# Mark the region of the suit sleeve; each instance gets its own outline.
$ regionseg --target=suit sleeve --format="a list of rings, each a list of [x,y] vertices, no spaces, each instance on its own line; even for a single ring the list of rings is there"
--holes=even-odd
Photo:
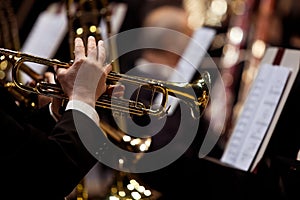
[[[8,131],[2,131],[1,147],[1,161],[3,167],[1,173],[6,187],[12,190],[16,189],[20,192],[12,194],[16,199],[19,195],[23,195],[31,191],[37,197],[44,199],[61,199],[60,197],[67,196],[95,164],[97,161],[87,150],[81,141],[77,131],[76,126],[83,125],[85,131],[98,131],[98,126],[88,116],[76,110],[69,110],[64,113],[61,119],[54,128],[50,136],[46,133],[30,125],[17,122],[11,117],[0,110],[0,122],[3,124],[2,129]],[[74,116],[76,116],[76,123],[74,123]]]

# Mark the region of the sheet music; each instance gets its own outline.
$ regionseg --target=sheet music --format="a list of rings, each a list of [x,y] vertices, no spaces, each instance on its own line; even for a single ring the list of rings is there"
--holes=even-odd
[[[192,79],[203,59],[216,33],[214,29],[204,27],[200,27],[202,28],[197,29],[194,34],[191,41],[184,52],[182,57],[179,61],[175,69],[176,69],[169,77],[168,81],[175,82],[188,82]],[[168,111],[168,115],[172,115],[179,102],[179,99],[169,95],[167,104],[167,108],[171,107]],[[160,93],[156,99],[155,103],[159,104],[162,97]]]
[[[67,21],[66,12],[65,8],[61,9],[57,6],[61,6],[60,4],[52,4],[58,8],[53,10],[48,9],[40,14],[31,31],[23,45],[21,49],[22,52],[27,53],[46,58],[52,58],[56,52],[63,39],[67,32]],[[44,73],[47,67],[36,63],[25,63],[35,71],[40,74]],[[22,72],[22,82],[26,83],[32,79],[26,74]],[[59,8],[60,12],[56,12]]]
[[[248,96],[241,114],[240,115],[223,155],[221,161],[241,170],[247,171],[250,167],[269,127],[284,89],[290,73],[290,69],[286,67],[280,67],[267,64],[262,65],[252,86]]]

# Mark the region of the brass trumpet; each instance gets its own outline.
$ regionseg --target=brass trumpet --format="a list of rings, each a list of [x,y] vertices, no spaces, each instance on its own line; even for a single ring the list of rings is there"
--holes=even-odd
[[[132,76],[111,71],[107,77],[107,81],[118,82],[118,81],[138,85],[138,90],[146,89],[152,92],[150,103],[147,105],[139,101],[139,95],[133,99],[126,99],[106,94],[103,94],[96,103],[97,107],[109,109],[123,113],[128,113],[132,115],[141,116],[146,115],[146,114],[159,117],[164,115],[168,112],[167,104],[169,95],[176,97],[188,105],[196,118],[200,117],[207,106],[209,99],[209,92],[210,78],[208,73],[206,72],[198,79],[191,83],[180,83],[169,82],[145,78],[136,76]],[[19,79],[18,72],[24,70],[24,62],[31,62],[48,66],[48,67],[52,67],[56,66],[66,68],[70,67],[71,63],[64,62],[54,59],[48,59],[29,54],[23,53],[23,52],[0,48],[0,54],[14,59],[15,63],[12,69],[12,78],[15,85],[20,89],[28,92],[65,99],[67,100],[67,98],[59,84],[48,83],[42,80],[38,81],[33,87],[22,83]],[[154,95],[161,93],[162,97],[160,102],[160,106],[154,106]],[[190,89],[194,91],[195,95],[185,92]],[[25,70],[27,72],[32,72],[32,70]]]

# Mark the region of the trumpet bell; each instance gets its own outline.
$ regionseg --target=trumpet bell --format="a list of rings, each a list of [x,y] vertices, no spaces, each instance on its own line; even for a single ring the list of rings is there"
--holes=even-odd
[[[201,75],[200,72],[194,81],[190,83],[182,82],[171,82],[136,76],[114,73],[109,78],[122,84],[125,85],[126,91],[129,90],[129,91],[125,98],[130,99],[134,102],[140,102],[142,106],[143,114],[138,115],[141,116],[147,114],[158,117],[162,117],[168,114],[171,107],[175,107],[177,102],[185,103],[189,107],[191,111],[191,115],[196,119],[200,118],[202,114],[206,108],[209,101],[209,91],[211,83],[210,77],[209,73],[205,71]]]

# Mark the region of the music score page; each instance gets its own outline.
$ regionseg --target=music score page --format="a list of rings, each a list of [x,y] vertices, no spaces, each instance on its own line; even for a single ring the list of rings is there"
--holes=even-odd
[[[275,66],[270,64],[263,64],[260,68],[258,73],[252,85],[242,111],[238,119],[221,159],[221,161],[234,167],[246,171],[248,171],[255,157],[271,123],[275,112],[283,92],[291,71],[286,67]]]

